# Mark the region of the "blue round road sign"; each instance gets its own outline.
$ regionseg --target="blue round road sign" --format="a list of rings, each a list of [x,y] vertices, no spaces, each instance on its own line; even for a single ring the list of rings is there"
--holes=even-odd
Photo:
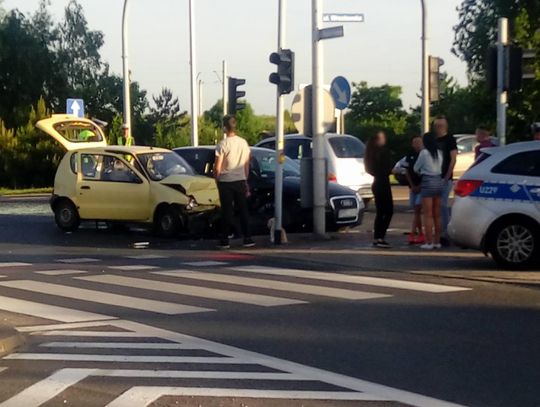
[[[336,109],[343,110],[347,108],[351,100],[352,93],[350,85],[347,79],[341,76],[337,76],[332,82],[330,92],[335,103]]]

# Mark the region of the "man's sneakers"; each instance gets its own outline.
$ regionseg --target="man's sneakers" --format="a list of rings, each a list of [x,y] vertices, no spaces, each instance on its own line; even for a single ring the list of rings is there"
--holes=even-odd
[[[251,238],[245,238],[243,243],[243,247],[246,248],[250,248],[255,246],[255,243],[253,239]]]
[[[230,249],[230,244],[228,239],[223,239],[221,240],[220,240],[217,246],[217,248],[221,250],[225,250]]]
[[[385,249],[388,249],[392,247],[389,243],[384,240],[380,239],[381,240],[374,241],[373,244],[374,247]]]

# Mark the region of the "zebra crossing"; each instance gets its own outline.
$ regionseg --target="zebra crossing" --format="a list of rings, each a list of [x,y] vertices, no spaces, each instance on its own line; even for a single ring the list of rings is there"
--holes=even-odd
[[[30,339],[26,347],[0,359],[0,407],[9,407],[71,404],[85,406],[129,407],[148,406],[163,398],[209,397],[263,399],[296,400],[327,400],[332,406],[341,401],[358,402],[398,402],[406,405],[451,407],[456,405],[428,397],[186,335],[127,320],[119,310],[132,310],[168,316],[222,311],[232,304],[236,307],[257,307],[261,309],[304,306],[323,301],[348,301],[358,305],[375,301],[385,301],[404,293],[420,293],[424,295],[450,295],[470,290],[466,287],[432,284],[313,270],[285,269],[256,265],[238,265],[227,262],[208,260],[181,262],[177,268],[158,265],[154,260],[162,260],[164,256],[142,255],[128,263],[128,255],[112,264],[104,259],[76,258],[57,259],[58,267],[50,264],[0,263],[4,277],[0,282],[0,310],[44,319],[43,324],[19,327]],[[95,398],[84,405],[75,396],[97,382],[102,386],[99,392],[89,392]],[[12,373],[28,375],[28,383],[24,389],[9,386]],[[90,304],[99,305],[96,313]]]
[[[185,262],[180,264],[184,268],[169,268],[147,263],[124,264],[120,259],[120,265],[102,264],[95,266],[99,259],[81,258],[57,259],[58,263],[70,265],[77,264],[78,268],[49,268],[30,271],[39,278],[13,278],[20,273],[7,273],[8,270],[32,267],[27,263],[0,263],[5,275],[0,281],[0,288],[21,293],[30,293],[47,298],[53,297],[67,299],[75,304],[82,302],[168,315],[194,314],[218,311],[227,306],[252,306],[265,308],[303,305],[330,300],[358,302],[381,301],[409,292],[436,295],[457,293],[472,290],[465,287],[333,272],[270,267],[257,265],[238,265],[214,261]],[[11,310],[21,307],[31,309],[32,305],[22,300],[5,298],[0,309]],[[136,260],[146,261],[164,257],[155,255],[144,255]],[[51,309],[61,308],[50,304]]]
[[[455,405],[423,396],[248,351],[134,322],[109,318],[109,320],[29,326],[18,328],[33,338],[30,347],[0,359],[0,383],[10,383],[10,371],[28,371],[34,366],[45,366],[45,370],[31,373],[31,382],[22,390],[10,392],[5,400],[0,400],[0,407],[35,407],[48,403],[58,403],[82,406],[131,407],[148,406],[164,397],[242,397],[260,400],[264,399],[346,401],[395,401],[412,405],[450,407]],[[93,378],[107,379],[98,399],[74,399],[77,390],[86,388]],[[119,386],[124,380],[129,380],[130,387]]]

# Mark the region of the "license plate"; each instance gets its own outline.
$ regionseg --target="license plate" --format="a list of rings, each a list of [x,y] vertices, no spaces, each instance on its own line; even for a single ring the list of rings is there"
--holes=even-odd
[[[339,210],[338,213],[338,219],[350,218],[354,218],[357,217],[358,213],[358,209],[352,208],[354,209],[347,209]]]

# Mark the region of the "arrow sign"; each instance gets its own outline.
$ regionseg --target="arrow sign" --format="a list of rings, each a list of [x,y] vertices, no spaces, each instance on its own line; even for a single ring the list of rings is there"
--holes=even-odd
[[[66,112],[67,114],[71,114],[81,118],[84,117],[85,112],[84,105],[84,101],[81,99],[67,99],[66,102]]]
[[[331,86],[330,92],[335,103],[337,110],[343,110],[347,108],[351,100],[352,94],[350,85],[346,78],[342,76],[338,76],[332,81]]]

